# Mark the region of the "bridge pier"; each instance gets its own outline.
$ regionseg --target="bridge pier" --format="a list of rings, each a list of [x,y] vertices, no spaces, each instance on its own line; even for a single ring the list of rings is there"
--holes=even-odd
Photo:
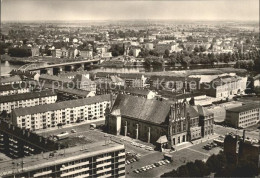
[[[72,65],[66,65],[65,68],[65,72],[69,72],[74,70],[75,67]]]
[[[63,71],[62,67],[54,67],[53,70],[53,75],[58,75]]]
[[[45,69],[40,69],[40,75],[45,74],[49,73],[48,72],[48,70],[44,68]]]

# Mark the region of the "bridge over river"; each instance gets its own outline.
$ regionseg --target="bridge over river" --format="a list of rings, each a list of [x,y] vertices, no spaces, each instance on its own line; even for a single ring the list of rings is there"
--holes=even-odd
[[[100,63],[100,59],[95,59],[91,60],[84,60],[68,62],[53,64],[48,64],[43,62],[26,64],[20,67],[18,70],[33,71],[35,71],[41,74],[45,74],[48,73],[54,75],[58,75],[61,71],[65,71],[67,72],[71,71],[75,71],[80,68],[81,68],[84,70],[88,67],[94,65],[94,64],[98,64]]]

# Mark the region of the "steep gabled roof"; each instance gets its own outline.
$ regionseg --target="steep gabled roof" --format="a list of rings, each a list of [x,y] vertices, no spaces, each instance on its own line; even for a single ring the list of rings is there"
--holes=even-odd
[[[123,116],[129,117],[133,118],[143,120],[157,124],[161,124],[165,123],[170,111],[170,105],[168,102],[155,100],[150,100],[140,97],[136,97],[129,95],[127,95],[119,94],[116,99],[113,107],[112,112],[117,109],[120,109],[122,117]]]

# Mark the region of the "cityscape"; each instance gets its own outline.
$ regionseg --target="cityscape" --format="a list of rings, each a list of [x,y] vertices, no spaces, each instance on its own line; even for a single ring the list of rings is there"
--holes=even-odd
[[[233,177],[258,177],[260,173],[260,49],[259,26],[259,0],[207,0],[172,1],[146,0],[135,1],[125,0],[112,1],[66,0],[1,0],[0,63],[0,177],[102,177]]]

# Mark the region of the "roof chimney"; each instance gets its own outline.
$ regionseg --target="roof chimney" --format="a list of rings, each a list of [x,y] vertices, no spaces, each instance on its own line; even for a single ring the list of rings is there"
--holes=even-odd
[[[247,131],[243,130],[243,142],[245,142],[245,132]]]

